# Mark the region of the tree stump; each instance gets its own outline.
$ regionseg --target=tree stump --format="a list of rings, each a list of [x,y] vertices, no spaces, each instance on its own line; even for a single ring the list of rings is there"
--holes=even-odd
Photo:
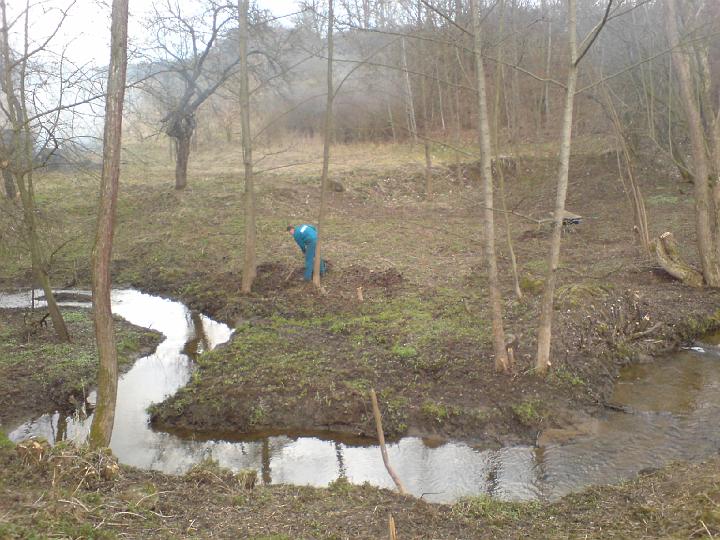
[[[689,286],[694,287],[702,287],[704,284],[704,279],[701,273],[696,269],[688,264],[680,255],[677,242],[671,232],[664,232],[655,243],[655,251],[658,261],[662,268],[672,276]]]

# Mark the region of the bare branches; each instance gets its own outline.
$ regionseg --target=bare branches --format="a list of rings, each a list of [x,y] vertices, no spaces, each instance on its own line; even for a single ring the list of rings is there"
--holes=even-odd
[[[589,50],[599,35],[601,31],[607,22],[613,2],[613,0],[608,0],[608,4],[605,11],[602,19],[583,41],[580,45],[581,49],[580,53],[579,53],[574,65],[577,66]],[[586,41],[588,44],[584,45]]]

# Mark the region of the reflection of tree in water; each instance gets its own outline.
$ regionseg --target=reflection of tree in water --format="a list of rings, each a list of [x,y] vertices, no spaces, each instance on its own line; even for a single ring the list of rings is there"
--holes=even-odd
[[[500,460],[497,452],[491,452],[489,455],[488,462],[489,470],[486,476],[487,485],[486,490],[487,495],[498,496],[498,491],[500,487],[500,475],[499,473],[501,466]]]
[[[193,332],[193,337],[186,342],[183,348],[182,353],[195,360],[199,354],[210,349],[210,345],[200,313],[196,311],[186,313],[186,318],[189,328],[192,328]]]
[[[270,445],[270,441],[267,437],[262,440],[261,461],[261,470],[262,480],[265,485],[268,485],[272,483],[270,457],[271,459]]]
[[[57,423],[53,430],[54,442],[62,441],[66,440],[68,434],[67,429],[67,418],[63,413],[58,413]],[[51,426],[52,428],[52,421]]]
[[[548,495],[546,488],[546,480],[547,476],[545,456],[545,447],[536,447],[534,450],[534,467],[533,482],[540,498],[542,499],[546,499]]]
[[[347,474],[346,467],[344,462],[343,449],[342,444],[338,442],[334,442],[335,450],[338,466],[338,478],[347,479]]]

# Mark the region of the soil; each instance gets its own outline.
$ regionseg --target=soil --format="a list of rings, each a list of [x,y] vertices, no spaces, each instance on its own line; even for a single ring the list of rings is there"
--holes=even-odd
[[[552,370],[545,379],[534,375],[535,331],[550,231],[538,223],[553,207],[555,162],[550,156],[523,154],[506,176],[508,213],[498,212],[496,221],[506,331],[517,339],[513,374],[494,372],[482,256],[481,195],[476,166],[436,167],[433,196],[425,197],[422,165],[388,165],[380,156],[339,148],[336,176],[346,191],[331,193],[323,247],[331,266],[321,291],[302,281],[302,256],[284,230],[287,223],[311,222],[317,193],[315,174],[266,174],[258,190],[259,271],[250,296],[239,293],[242,262],[242,196],[240,167],[210,152],[198,157],[188,191],[173,193],[167,175],[136,174],[122,198],[113,272],[115,284],[175,298],[237,329],[231,343],[201,357],[192,383],[152,411],[156,427],[251,434],[268,430],[330,430],[373,437],[368,390],[378,391],[386,432],[391,438],[408,434],[460,439],[479,445],[533,443],[542,430],[574,427],[607,406],[621,366],[651,359],[718,327],[718,291],[684,287],[659,269],[652,257],[641,252],[634,237],[632,215],[617,174],[614,154],[578,144],[572,160],[567,208],[583,218],[565,231],[553,326]],[[74,490],[72,475],[66,488],[54,484],[52,466],[4,451],[9,476],[0,479],[6,497],[0,497],[0,535],[48,534],[30,523],[40,516],[72,537],[123,533],[130,537],[367,538],[387,536],[387,514],[395,514],[401,538],[689,537],[719,531],[718,478],[702,473],[719,465],[678,465],[642,477],[627,486],[592,489],[554,504],[518,505],[471,500],[448,506],[433,506],[376,489],[336,483],[327,490],[283,486],[240,488],[228,472],[212,471],[203,477],[177,478],[122,468],[119,479]],[[646,165],[637,169],[647,203],[653,237],[671,229],[689,261],[695,261],[691,190],[656,156],[646,156]],[[44,198],[58,203],[56,219],[92,238],[83,193],[92,180],[55,178]],[[85,286],[90,278],[84,257],[90,246],[79,244],[57,255],[54,277],[60,284]],[[40,364],[8,373],[7,399],[0,401],[0,419],[36,392],[32,374],[44,368]],[[514,241],[523,299],[515,298],[506,231],[508,224]],[[4,267],[0,287],[26,285],[26,264]],[[0,312],[15,327],[17,315]]]

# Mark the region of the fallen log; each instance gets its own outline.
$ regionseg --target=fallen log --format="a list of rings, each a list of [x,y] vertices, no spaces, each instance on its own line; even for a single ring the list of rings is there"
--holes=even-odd
[[[687,263],[681,256],[678,248],[678,244],[671,232],[665,232],[654,242],[656,256],[661,267],[672,276],[689,286],[694,287],[702,287],[704,284],[703,274]]]

